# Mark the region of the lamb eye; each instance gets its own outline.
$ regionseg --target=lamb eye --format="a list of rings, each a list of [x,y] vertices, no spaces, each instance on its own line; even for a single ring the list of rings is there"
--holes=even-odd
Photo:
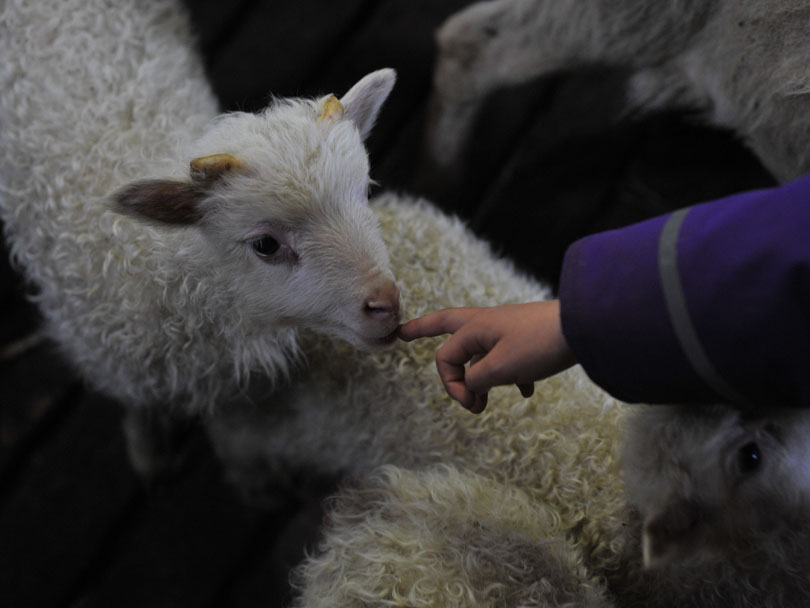
[[[754,473],[762,464],[762,457],[758,445],[754,442],[750,442],[740,447],[738,454],[738,462],[741,473],[746,474]]]
[[[280,244],[277,240],[270,236],[264,236],[256,240],[252,241],[252,246],[257,255],[263,257],[267,257],[272,255],[278,251],[280,247]]]

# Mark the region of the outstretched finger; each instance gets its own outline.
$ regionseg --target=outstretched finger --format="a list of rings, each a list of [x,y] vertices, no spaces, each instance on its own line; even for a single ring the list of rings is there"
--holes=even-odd
[[[449,333],[454,333],[479,311],[474,308],[453,308],[440,310],[410,321],[398,327],[398,335],[402,340],[409,341],[420,338],[436,336]]]

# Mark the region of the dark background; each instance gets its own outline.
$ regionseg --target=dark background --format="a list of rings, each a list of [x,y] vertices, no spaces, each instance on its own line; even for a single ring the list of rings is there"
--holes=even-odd
[[[397,68],[399,79],[369,141],[373,178],[384,188],[423,195],[468,220],[473,228],[530,272],[554,284],[565,247],[579,236],[646,218],[678,207],[773,182],[759,164],[729,133],[707,128],[684,112],[628,118],[620,115],[624,73],[599,67],[540,80],[494,94],[477,123],[459,184],[439,177],[423,162],[422,139],[435,50],[432,33],[448,15],[470,3],[462,0],[302,0],[284,2],[188,0],[212,85],[224,109],[256,110],[270,97],[342,93],[367,72],[386,66]],[[29,289],[9,265],[5,248],[0,259],[0,606],[44,606],[119,607],[280,606],[288,596],[287,571],[317,539],[321,498],[333,488],[329,480],[300,480],[278,485],[266,506],[246,506],[224,481],[198,427],[185,437],[186,465],[171,478],[146,486],[128,469],[120,426],[121,408],[88,390],[47,342],[35,341],[39,318],[24,296]]]

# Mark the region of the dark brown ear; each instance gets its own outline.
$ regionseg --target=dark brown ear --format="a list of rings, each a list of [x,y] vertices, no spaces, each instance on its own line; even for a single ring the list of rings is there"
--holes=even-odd
[[[197,184],[170,180],[151,180],[132,183],[112,195],[112,209],[122,214],[142,220],[172,225],[190,225],[199,222],[203,216],[200,204],[203,198],[204,188]]]
[[[245,171],[245,165],[237,158],[229,154],[217,154],[209,156],[196,158],[190,162],[190,171],[191,183],[173,180],[150,180],[133,183],[114,194],[112,198],[112,208],[119,213],[142,220],[171,225],[191,225],[200,221],[204,215],[201,209],[201,203],[208,188],[227,175]]]

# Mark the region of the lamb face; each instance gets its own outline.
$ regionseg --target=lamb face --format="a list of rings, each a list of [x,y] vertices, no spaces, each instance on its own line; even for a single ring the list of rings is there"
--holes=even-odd
[[[796,530],[807,529],[806,512],[810,496],[810,412],[774,409],[762,415],[749,417],[734,409],[722,407],[707,408],[659,407],[639,411],[629,425],[624,448],[626,487],[629,502],[638,508],[643,519],[643,549],[645,566],[656,567],[676,561],[699,562],[721,555],[742,559]]]
[[[117,210],[155,224],[178,225],[196,230],[197,238],[191,241],[200,274],[214,267],[223,291],[234,295],[229,313],[261,331],[279,326],[304,327],[345,339],[354,345],[373,348],[392,342],[399,319],[399,297],[377,221],[368,204],[369,166],[363,140],[394,82],[393,70],[380,70],[364,78],[340,101],[331,96],[316,101],[287,100],[274,103],[259,115],[240,113],[221,116],[193,147],[189,181],[158,180],[137,183],[123,189],[114,197]]]

